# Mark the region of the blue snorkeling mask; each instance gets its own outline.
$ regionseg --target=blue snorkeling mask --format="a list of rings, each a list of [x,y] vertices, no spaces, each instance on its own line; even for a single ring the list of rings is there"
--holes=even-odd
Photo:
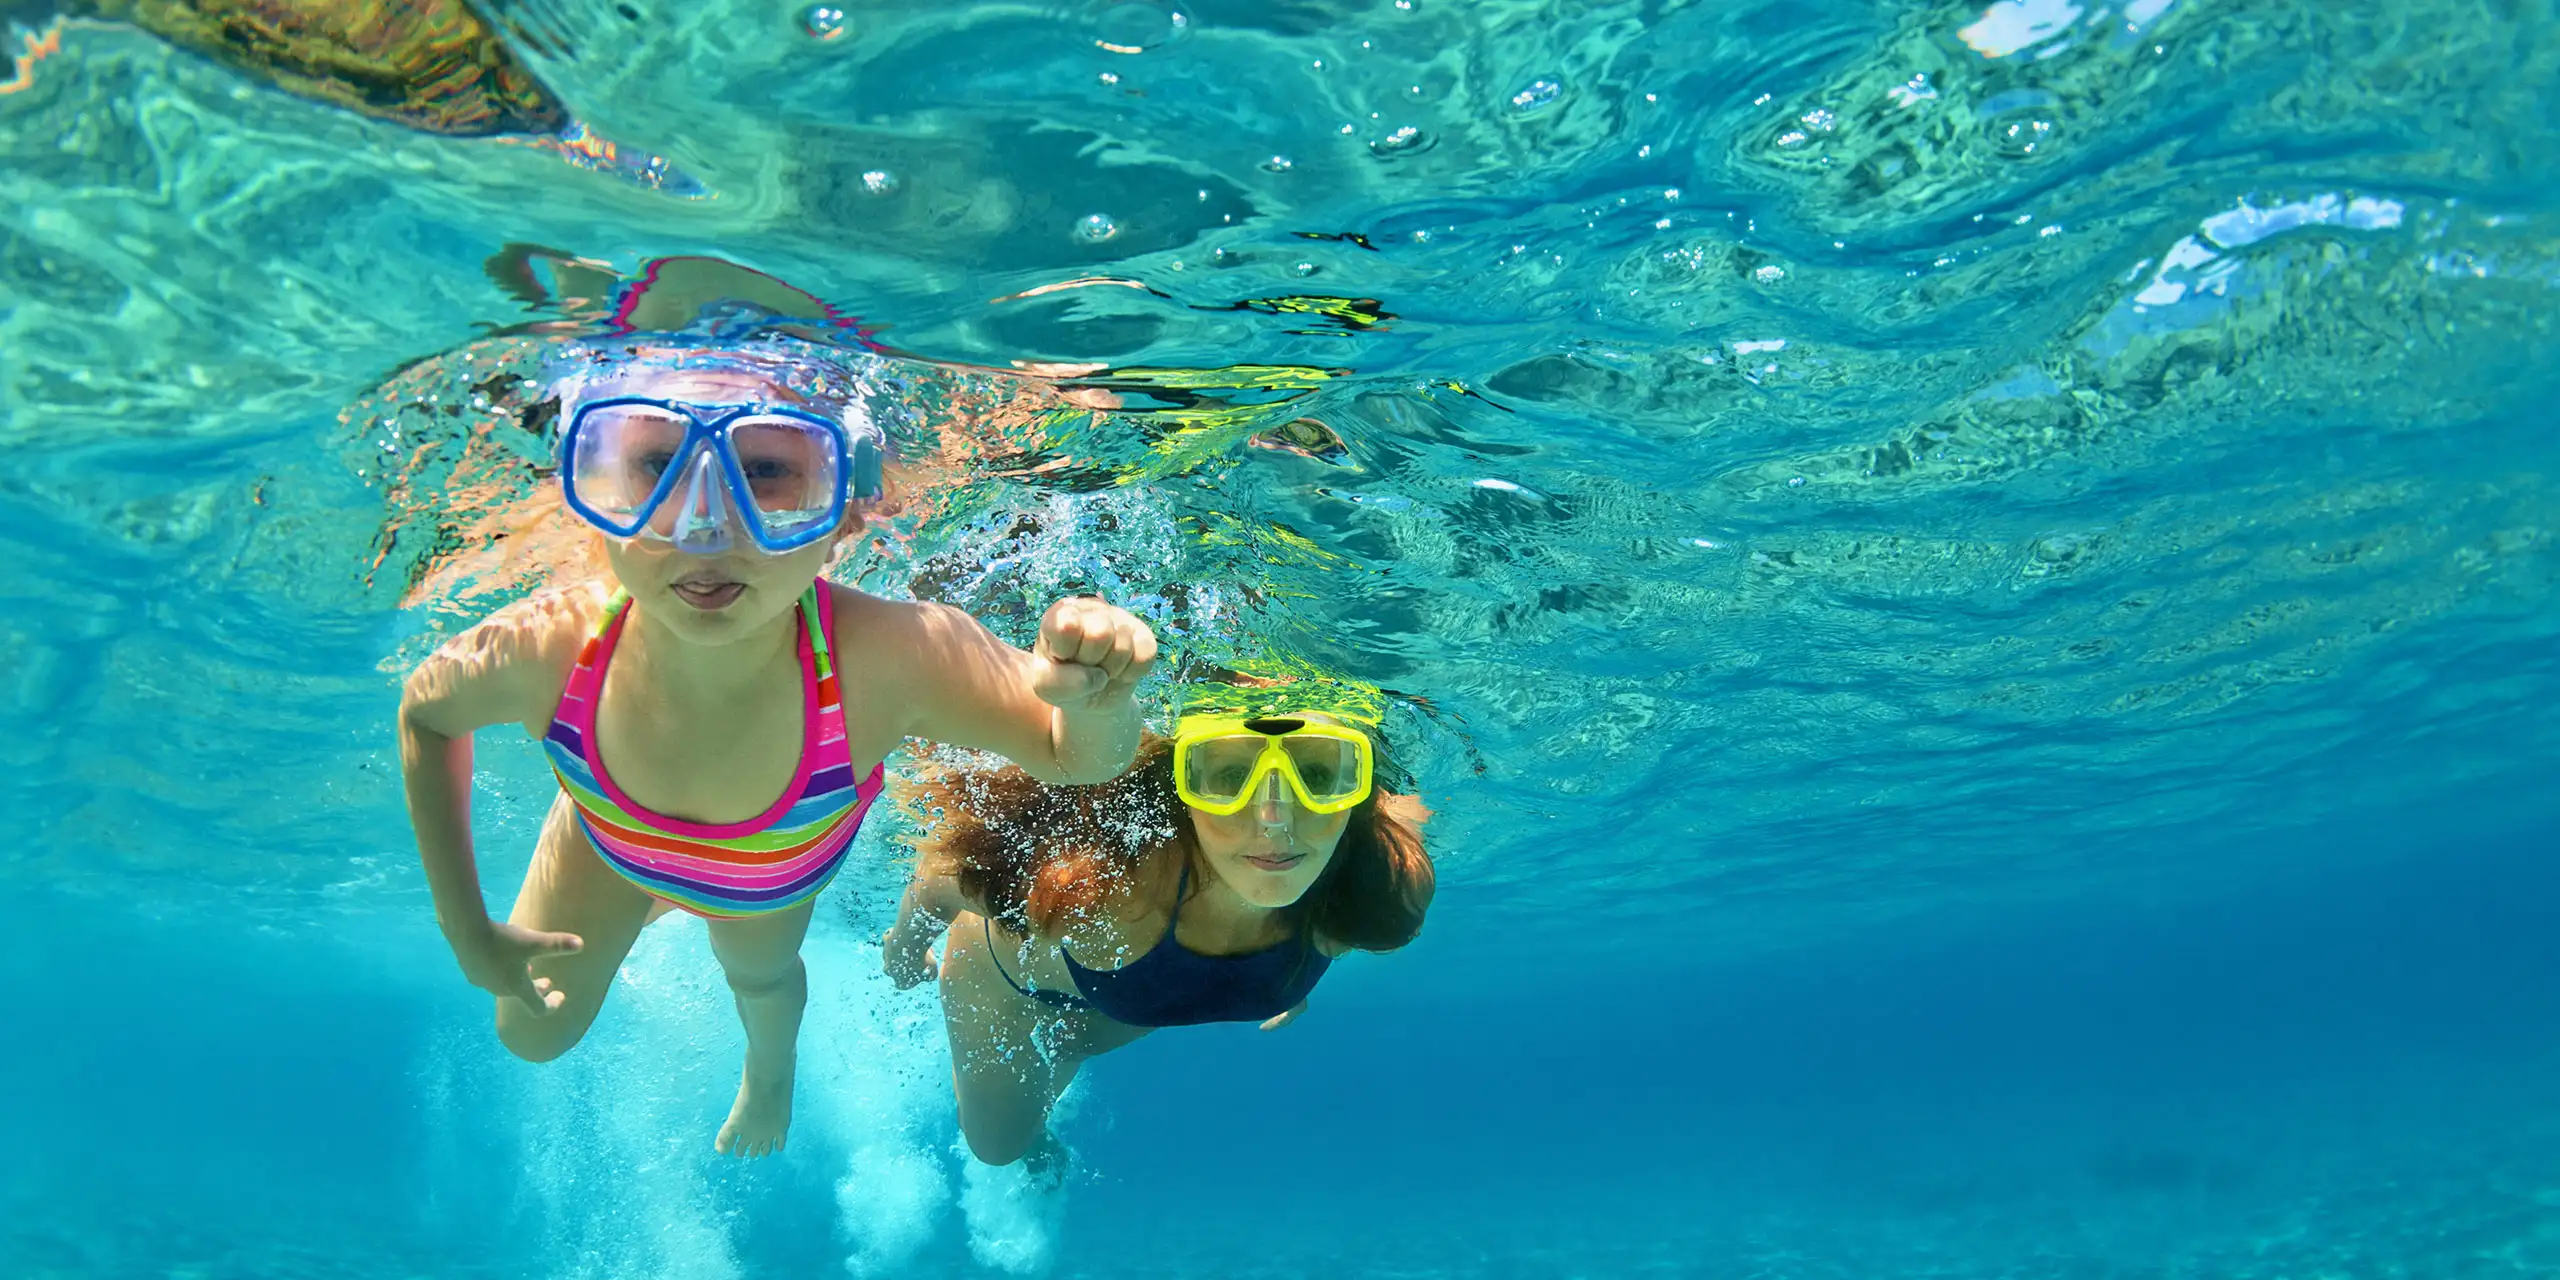
[[[578,516],[611,537],[659,541],[691,554],[725,553],[741,536],[766,554],[783,554],[820,541],[840,526],[850,500],[875,500],[881,492],[881,434],[865,420],[853,427],[798,407],[757,403],[710,403],[632,396],[576,401],[561,439],[561,477],[567,503]]]

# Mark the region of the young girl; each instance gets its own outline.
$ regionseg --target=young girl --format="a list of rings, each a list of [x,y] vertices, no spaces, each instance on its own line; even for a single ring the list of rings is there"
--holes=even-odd
[[[1434,889],[1433,871],[1418,834],[1420,805],[1376,789],[1376,741],[1345,714],[1328,714],[1285,688],[1255,705],[1181,717],[1173,740],[1149,739],[1129,774],[1099,787],[1051,788],[1022,769],[934,775],[911,798],[938,821],[922,843],[917,871],[884,944],[884,967],[902,988],[937,974],[930,945],[948,929],[939,971],[961,1128],[973,1153],[991,1164],[1054,1159],[1046,1117],[1083,1062],[1164,1027],[1244,1020],[1275,1030],[1299,1014],[1333,958],[1348,950],[1393,951],[1417,935]]]
[[[408,803],[441,926],[467,979],[496,996],[497,1035],[519,1057],[546,1062],[573,1047],[591,1025],[638,930],[672,905],[706,917],[712,947],[735,997],[748,1040],[740,1090],[715,1148],[749,1158],[781,1150],[789,1122],[797,1035],[807,988],[799,951],[814,899],[839,868],[883,778],[882,759],[910,735],[1003,753],[1029,775],[1060,783],[1098,783],[1126,768],[1142,732],[1130,690],[1155,660],[1153,633],[1129,613],[1088,597],[1059,600],[1046,612],[1033,653],[1016,650],[950,607],[884,601],[818,578],[878,487],[883,438],[862,408],[860,384],[817,348],[762,344],[742,349],[580,349],[586,366],[561,382],[559,473],[568,507],[597,530],[611,581],[544,590],[457,635],[411,673],[398,716]],[[483,905],[470,836],[471,733],[514,722],[542,740],[561,787],[508,920],[492,921]]]

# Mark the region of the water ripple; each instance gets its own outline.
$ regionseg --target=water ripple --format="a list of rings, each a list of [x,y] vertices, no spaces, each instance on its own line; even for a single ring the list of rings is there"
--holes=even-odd
[[[685,201],[510,147],[427,137],[263,90],[130,30],[78,27],[29,90],[0,102],[0,429],[15,463],[0,492],[11,787],[42,838],[7,852],[12,871],[78,891],[162,899],[173,882],[282,922],[299,894],[347,911],[418,908],[384,751],[393,670],[457,619],[522,584],[472,502],[539,487],[541,425],[516,393],[527,352],[663,261],[724,262],[772,284],[757,300],[896,369],[916,498],[848,577],[967,604],[1017,634],[1050,593],[1099,587],[1133,603],[1204,661],[1285,652],[1392,690],[1390,733],[1434,802],[1460,948],[1576,910],[1619,910],[1748,945],[1886,915],[2164,872],[2357,805],[2422,804],[2523,785],[2560,747],[2538,706],[2560,691],[2554,438],[2541,424],[2554,316],[2550,15],[2462,0],[2374,16],[2248,0],[1883,5],[1278,5],[843,6],[819,41],[791,14],[697,5],[644,24],[611,5],[567,0],[530,9],[526,61],[580,116],[697,176],[717,198]],[[517,839],[538,767],[502,753],[492,838]]]

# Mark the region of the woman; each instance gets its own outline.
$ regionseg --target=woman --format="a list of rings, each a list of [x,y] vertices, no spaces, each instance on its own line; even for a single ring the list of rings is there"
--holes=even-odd
[[[1419,836],[1420,805],[1376,788],[1376,741],[1346,715],[1321,711],[1282,688],[1259,703],[1215,712],[1183,715],[1171,740],[1149,737],[1128,774],[1099,786],[1045,787],[1018,769],[933,774],[908,789],[907,804],[929,818],[916,872],[884,943],[884,969],[903,988],[937,975],[930,944],[948,930],[939,973],[961,1126],[972,1152],[990,1164],[1052,1161],[1047,1115],[1084,1061],[1134,1042],[1156,1028],[1247,1020],[1272,1031],[1296,1016],[1333,959],[1348,950],[1391,951],[1416,937],[1434,889],[1433,871]]]

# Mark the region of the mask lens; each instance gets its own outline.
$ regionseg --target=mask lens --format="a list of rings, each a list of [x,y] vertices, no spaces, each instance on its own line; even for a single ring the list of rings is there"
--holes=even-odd
[[[668,410],[642,405],[616,405],[589,410],[582,419],[568,467],[568,479],[575,497],[586,507],[609,520],[638,525],[665,475],[678,467],[689,423],[681,416]]]
[[[1309,735],[1293,735],[1283,739],[1283,745],[1309,797],[1318,804],[1339,803],[1358,793],[1363,780],[1357,744],[1340,739]]]
[[[1265,740],[1257,735],[1240,735],[1208,739],[1194,743],[1185,754],[1183,785],[1194,795],[1209,803],[1224,804],[1243,796]]]
[[[831,521],[842,513],[838,503],[844,481],[844,460],[837,436],[815,423],[777,415],[745,418],[732,425],[728,438],[758,518],[768,537],[785,538]]]

